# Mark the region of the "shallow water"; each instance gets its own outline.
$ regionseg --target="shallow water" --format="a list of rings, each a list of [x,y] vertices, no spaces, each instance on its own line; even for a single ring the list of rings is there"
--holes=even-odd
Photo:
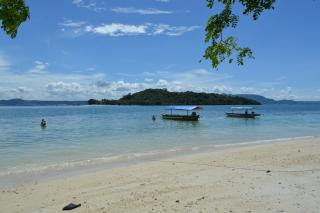
[[[203,110],[198,112],[201,116],[199,122],[182,122],[163,120],[159,117],[164,111],[162,106],[69,106],[47,107],[0,107],[0,175],[31,171],[39,171],[50,168],[70,167],[90,163],[108,161],[120,158],[125,158],[155,153],[163,151],[210,146],[220,147],[226,144],[233,144],[246,142],[259,141],[265,142],[285,138],[290,138],[310,136],[320,136],[320,104],[295,104],[293,105],[264,105],[258,107],[257,112],[264,114],[260,118],[247,120],[234,118],[227,118],[224,113],[229,110],[231,106],[205,106]],[[47,122],[47,128],[41,129],[39,124],[43,116]],[[156,115],[156,121],[152,121],[152,115]]]

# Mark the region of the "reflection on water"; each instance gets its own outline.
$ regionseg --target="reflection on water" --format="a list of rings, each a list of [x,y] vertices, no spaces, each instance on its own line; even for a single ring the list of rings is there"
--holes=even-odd
[[[182,121],[168,120],[164,120],[163,118],[163,122],[168,123],[168,125],[169,125],[174,128],[176,127],[177,128],[188,129],[190,127],[196,127],[200,125],[200,122],[198,121]]]

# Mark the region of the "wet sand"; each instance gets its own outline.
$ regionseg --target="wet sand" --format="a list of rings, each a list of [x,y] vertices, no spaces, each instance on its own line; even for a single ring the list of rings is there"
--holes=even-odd
[[[94,171],[79,175],[38,182],[34,181],[26,184],[1,190],[0,199],[1,212],[60,212],[64,206],[71,202],[83,205],[71,212],[225,212],[319,212],[320,204],[319,200],[320,194],[320,138],[313,139],[240,147],[231,147],[207,153],[203,153],[149,162],[145,162],[120,168],[114,168],[106,170]]]

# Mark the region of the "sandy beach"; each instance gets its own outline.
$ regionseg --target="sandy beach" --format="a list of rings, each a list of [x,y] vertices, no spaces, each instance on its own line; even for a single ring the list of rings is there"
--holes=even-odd
[[[36,182],[7,189],[1,190],[0,200],[1,212],[62,212],[62,208],[70,202],[83,204],[78,208],[71,211],[74,212],[224,212],[319,212],[320,182],[320,138],[241,147],[232,147],[208,153],[204,153],[138,164],[125,167],[95,172],[59,179]]]

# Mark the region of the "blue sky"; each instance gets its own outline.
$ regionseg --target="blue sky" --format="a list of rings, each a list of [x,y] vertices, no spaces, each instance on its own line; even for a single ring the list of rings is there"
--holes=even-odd
[[[206,47],[204,40],[204,30],[207,19],[215,11],[207,9],[205,0],[70,0],[59,1],[39,0],[25,1],[30,7],[31,19],[22,25],[16,38],[12,40],[1,31],[0,36],[0,99],[17,98],[51,100],[85,100],[91,98],[117,98],[125,94],[142,90],[146,88],[167,88],[171,91],[186,91],[186,90],[235,94],[244,93],[254,93],[277,99],[320,100],[320,41],[320,31],[318,21],[320,17],[320,2],[309,0],[303,1],[298,0],[286,1],[277,1],[275,10],[266,12],[255,22],[248,17],[241,17],[238,29],[226,32],[235,35],[241,45],[252,47],[256,60],[246,60],[245,66],[222,64],[217,71],[212,68],[209,61],[199,62]]]

